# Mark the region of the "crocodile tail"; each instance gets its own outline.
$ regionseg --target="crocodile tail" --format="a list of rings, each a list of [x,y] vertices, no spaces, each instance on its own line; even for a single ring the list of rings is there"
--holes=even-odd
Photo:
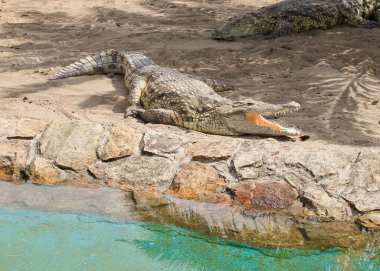
[[[63,68],[63,69],[49,77],[48,80],[53,80],[84,75],[104,74],[113,73],[123,73],[122,62],[123,64],[123,55],[119,52],[115,50],[105,50],[86,57],[77,62],[71,64]]]

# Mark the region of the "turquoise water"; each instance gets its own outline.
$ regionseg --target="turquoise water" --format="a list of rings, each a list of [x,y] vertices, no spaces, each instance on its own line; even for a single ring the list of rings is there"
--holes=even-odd
[[[299,250],[254,249],[231,243],[221,239],[209,237],[176,227],[145,223],[125,223],[98,216],[90,216],[75,214],[41,212],[37,211],[13,210],[6,208],[0,208],[0,271],[34,270],[38,271],[51,270],[57,271],[66,270],[108,270],[112,271],[147,270],[226,270],[230,271],[239,270],[258,270],[262,271],[289,270],[309,271],[328,270],[380,270],[380,248],[375,248],[359,251],[344,252],[339,250],[327,250],[323,251],[309,250],[305,251]]]

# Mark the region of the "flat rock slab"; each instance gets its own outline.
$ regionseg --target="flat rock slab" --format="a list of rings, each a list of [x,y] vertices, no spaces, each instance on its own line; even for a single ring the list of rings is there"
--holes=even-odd
[[[146,130],[143,140],[144,144],[143,151],[147,153],[153,154],[165,157],[172,159],[177,159],[175,158],[182,159],[185,155],[184,147],[191,143],[185,138],[175,134],[169,134],[159,133],[152,130]]]
[[[44,133],[40,141],[40,151],[42,155],[54,161],[58,166],[79,171],[84,170],[91,164],[95,163],[97,159],[97,155],[96,153],[100,138],[103,134],[103,129],[102,125],[98,123],[73,121],[69,122],[54,121],[49,126]]]
[[[199,141],[192,144],[188,146],[187,150],[192,159],[196,161],[215,161],[226,160],[230,158],[235,152],[239,143],[241,143],[237,140],[233,140],[230,139],[226,140],[214,140],[216,141],[211,140]]]
[[[16,119],[10,119],[0,118],[0,137],[7,137],[15,132],[18,120]]]
[[[167,190],[171,184],[175,174],[175,169],[171,160],[162,157],[150,156],[130,156],[119,161],[111,162],[105,164],[103,163],[97,163],[89,167],[90,172],[97,178],[105,181],[108,185],[126,190],[157,190],[162,192]]]
[[[0,118],[0,137],[14,138],[27,139],[32,139],[37,135],[43,132],[46,127],[48,123],[44,121],[32,119],[8,119]]]

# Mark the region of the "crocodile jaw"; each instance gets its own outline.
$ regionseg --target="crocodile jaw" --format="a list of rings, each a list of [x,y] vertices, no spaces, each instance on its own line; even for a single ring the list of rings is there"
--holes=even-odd
[[[229,115],[226,119],[227,125],[229,129],[237,134],[249,134],[269,136],[297,136],[301,135],[301,131],[294,128],[288,128],[283,126],[279,124],[266,119],[263,115],[271,115],[283,114],[288,112],[297,111],[301,106],[295,102],[291,102],[283,105],[274,105],[263,103],[259,103],[254,106],[250,104],[244,107],[252,107],[250,108],[241,110],[241,109],[234,112]]]
[[[294,128],[287,128],[277,123],[272,122],[266,119],[261,115],[257,115],[248,113],[246,113],[245,117],[248,123],[247,125],[254,126],[249,128],[250,131],[253,127],[253,129],[257,131],[259,135],[260,134],[263,133],[262,135],[280,136],[297,136],[302,135],[300,131]]]
[[[228,19],[227,23],[218,29],[214,30],[211,36],[213,39],[220,40],[232,40],[236,37],[243,37],[260,33],[255,25],[258,25],[258,19],[248,14],[242,17],[238,17],[236,16]]]
[[[226,40],[231,41],[235,39],[235,37],[242,37],[250,35],[251,33],[249,28],[237,29],[240,31],[236,31],[236,29],[229,25],[225,25],[218,29],[215,29],[212,34],[211,36],[213,39],[220,40]]]

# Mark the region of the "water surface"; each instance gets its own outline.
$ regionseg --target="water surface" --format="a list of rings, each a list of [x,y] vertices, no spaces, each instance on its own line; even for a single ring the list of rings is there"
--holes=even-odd
[[[339,250],[329,250],[321,251],[315,250],[277,249],[258,249],[247,247],[242,244],[229,242],[220,238],[213,238],[176,227],[156,224],[136,222],[130,223],[97,215],[84,215],[72,213],[48,212],[29,210],[12,209],[7,207],[0,207],[0,270],[5,271],[12,270],[34,270],[38,271],[51,270],[59,271],[64,270],[111,270],[115,271],[144,270],[243,270],[282,270],[308,270],[380,270],[380,248],[376,247],[346,252]]]

